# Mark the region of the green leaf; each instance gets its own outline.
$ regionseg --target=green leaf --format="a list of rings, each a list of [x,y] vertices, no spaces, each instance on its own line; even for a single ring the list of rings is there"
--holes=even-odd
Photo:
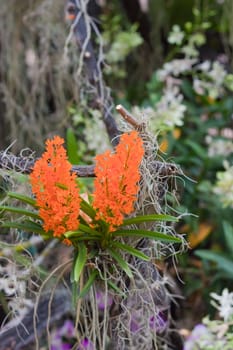
[[[79,230],[77,231],[80,231],[93,235],[101,236],[101,233],[95,230],[89,226],[88,225],[80,224],[79,225]]]
[[[205,260],[208,260],[216,263],[218,268],[228,273],[231,277],[232,279],[233,275],[233,264],[232,259],[228,259],[228,258],[218,253],[206,250],[197,250],[196,252],[195,250],[195,255]]]
[[[167,221],[178,222],[178,219],[175,217],[168,215],[159,214],[156,214],[152,215],[145,215],[139,216],[132,218],[125,219],[122,225],[121,226],[129,225],[132,224],[136,224],[145,222],[162,221]]]
[[[77,230],[73,231],[68,231],[64,233],[64,236],[69,239],[72,238],[86,237],[89,238],[89,236],[85,235],[84,235],[83,231]]]
[[[96,215],[96,212],[92,206],[87,202],[83,199],[81,197],[81,201],[80,206],[81,210],[85,213],[92,219],[94,219]]]
[[[73,270],[72,268],[70,279],[71,279],[72,295],[71,302],[72,300],[72,306],[74,310],[77,306],[78,289],[78,286],[76,282],[74,282],[73,271]]]
[[[115,259],[123,271],[127,274],[129,278],[132,278],[133,276],[132,272],[128,264],[123,259],[120,254],[117,253],[119,252],[114,251],[116,250],[112,248],[108,248],[108,251],[111,256]]]
[[[185,144],[186,145],[190,147],[196,156],[197,156],[201,159],[205,159],[207,157],[206,152],[206,150],[201,146],[197,143],[189,139],[184,142]]]
[[[138,250],[128,245],[118,242],[114,241],[113,243],[112,241],[112,245],[117,248],[125,251],[132,255],[133,255],[143,260],[148,261],[151,259],[146,255]]]
[[[77,230],[71,231],[67,231],[64,235],[66,238],[70,238],[81,237],[81,236],[88,239],[88,238],[97,237],[97,239],[102,237],[102,234],[99,232],[93,229],[87,225],[81,224],[79,224],[79,229]]]
[[[194,101],[195,97],[194,91],[192,85],[189,80],[185,79],[184,78],[181,86],[181,87],[183,94],[187,97],[192,101]]]
[[[168,235],[158,232],[149,231],[145,230],[139,230],[135,229],[137,230],[118,230],[114,232],[113,233],[114,236],[131,237],[135,237],[148,238],[161,241],[168,242],[180,243],[182,242],[180,238]]]
[[[45,232],[41,226],[29,221],[24,223],[10,222],[5,222],[1,224],[0,225],[1,227],[6,228],[13,228],[28,232],[32,232],[41,234],[42,235],[49,235],[49,233],[45,233]]]
[[[72,240],[73,241],[82,241],[82,240],[86,241],[93,240],[98,241],[102,238],[101,237],[100,235],[86,235],[81,231],[69,231],[64,234],[65,237]]]
[[[94,270],[90,275],[86,283],[82,289],[79,294],[79,297],[82,298],[87,294],[94,282],[98,274],[98,271],[96,270]]]
[[[120,295],[125,296],[125,294],[121,289],[117,287],[115,283],[110,280],[108,280],[107,283],[109,286],[111,288],[115,291]]]
[[[79,164],[80,161],[77,150],[77,143],[74,132],[73,131],[71,128],[68,128],[66,134],[66,138],[67,150],[68,158],[71,164]]]
[[[78,249],[78,253],[74,264],[74,281],[77,282],[78,282],[81,274],[86,263],[87,259],[87,249],[84,243],[80,241]]]
[[[32,217],[32,218],[40,220],[41,219],[39,215],[36,213],[26,209],[16,207],[6,206],[0,205],[0,210],[11,212],[17,213],[18,214]]]
[[[25,203],[33,206],[36,207],[36,201],[32,198],[28,196],[23,195],[15,192],[9,192],[7,193],[9,197],[19,200]]]
[[[223,221],[223,226],[225,238],[227,245],[228,248],[232,255],[233,255],[233,227],[229,222],[225,221]]]

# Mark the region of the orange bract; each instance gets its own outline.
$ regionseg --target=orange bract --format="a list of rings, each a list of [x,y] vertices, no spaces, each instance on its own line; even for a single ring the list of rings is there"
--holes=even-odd
[[[32,187],[32,191],[36,197],[36,202],[39,209],[39,214],[43,221],[43,227],[46,232],[51,231],[55,237],[61,237],[66,232],[70,230],[74,230],[78,228],[79,222],[78,218],[80,206],[80,202],[79,191],[76,182],[76,175],[71,173],[71,165],[67,159],[66,151],[63,146],[64,140],[58,136],[55,136],[54,139],[46,141],[46,150],[40,159],[35,164],[32,172],[30,176],[30,180]],[[69,243],[66,240],[65,243]]]
[[[96,219],[103,219],[110,224],[110,231],[113,231],[115,226],[122,224],[125,214],[130,214],[134,209],[134,203],[139,189],[138,182],[140,179],[139,167],[143,156],[144,155],[143,142],[136,130],[121,136],[120,142],[116,148],[116,152],[112,154],[109,150],[100,155],[96,156],[96,166],[95,170],[96,178],[94,184],[95,187],[93,207],[97,210],[97,214]]]

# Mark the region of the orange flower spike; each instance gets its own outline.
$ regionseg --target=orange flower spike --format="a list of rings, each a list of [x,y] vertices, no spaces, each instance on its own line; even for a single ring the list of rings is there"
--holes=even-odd
[[[39,209],[39,214],[44,222],[43,227],[46,232],[53,231],[54,237],[61,237],[66,231],[78,229],[79,223],[78,218],[80,207],[79,191],[76,182],[76,175],[71,173],[71,165],[67,159],[66,151],[63,146],[64,140],[58,136],[55,136],[54,139],[46,141],[46,150],[40,159],[35,164],[32,172],[30,176],[30,180],[32,187],[32,191],[36,197],[36,202]],[[66,243],[69,241],[63,241]]]
[[[124,215],[129,214],[134,210],[134,203],[139,189],[138,184],[140,177],[139,167],[144,153],[143,142],[136,130],[122,135],[119,143],[114,154],[107,151],[100,155],[96,156],[96,166],[95,170],[96,178],[94,184],[95,188],[93,205],[97,212],[97,219],[103,219],[110,224],[110,231],[113,231],[115,226],[120,225],[123,221]]]

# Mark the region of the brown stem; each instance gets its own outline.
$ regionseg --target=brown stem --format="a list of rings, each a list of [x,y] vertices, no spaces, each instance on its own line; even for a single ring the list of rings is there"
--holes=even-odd
[[[123,106],[119,104],[119,105],[116,106],[116,111],[123,117],[125,121],[131,125],[136,129],[138,130],[142,130],[144,129],[144,125],[143,124],[139,124],[134,118]]]

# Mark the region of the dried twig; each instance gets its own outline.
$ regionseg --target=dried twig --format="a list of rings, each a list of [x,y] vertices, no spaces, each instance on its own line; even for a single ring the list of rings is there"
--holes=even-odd
[[[116,111],[123,117],[125,121],[131,125],[136,129],[141,131],[145,129],[145,125],[143,123],[141,124],[138,123],[135,119],[123,106],[119,104],[119,105],[116,106]]]

